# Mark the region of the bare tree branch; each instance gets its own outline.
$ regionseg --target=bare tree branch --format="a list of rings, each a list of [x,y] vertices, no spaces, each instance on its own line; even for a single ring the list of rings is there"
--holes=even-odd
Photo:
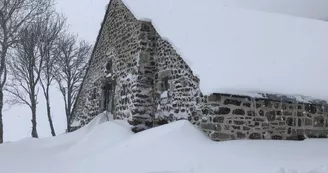
[[[72,112],[73,106],[75,102],[77,93],[78,92],[78,88],[83,79],[85,72],[87,64],[91,51],[91,46],[87,42],[83,41],[78,41],[76,36],[68,34],[64,34],[66,35],[62,35],[57,43],[57,47],[55,55],[56,55],[56,62],[55,67],[57,72],[55,79],[59,87],[59,89],[62,94],[65,105],[67,124],[67,131],[69,128]]]
[[[41,70],[39,75],[41,79],[40,82],[46,102],[47,110],[47,114],[50,127],[51,133],[54,137],[56,135],[52,120],[50,102],[50,95],[49,90],[54,80],[55,75],[55,70],[54,66],[56,60],[54,55],[55,43],[58,38],[59,38],[59,34],[63,31],[65,23],[66,20],[61,16],[60,16],[56,13],[52,13],[54,14],[49,14],[46,19],[48,26],[44,27],[41,44],[38,45],[38,49],[43,60],[43,66],[38,68]]]
[[[10,102],[13,104],[25,104],[29,106],[31,110],[32,114],[32,137],[38,137],[37,129],[36,114],[36,109],[38,102],[37,97],[39,90],[37,86],[41,78],[41,73],[44,63],[45,57],[45,53],[49,48],[47,37],[53,34],[54,28],[57,30],[57,26],[53,28],[52,26],[53,22],[50,17],[51,13],[47,11],[42,15],[35,17],[33,21],[23,27],[18,34],[17,33],[18,38],[15,44],[15,49],[13,49],[13,57],[9,60],[10,74],[10,80],[6,87],[6,91],[13,96]]]
[[[52,5],[52,0],[1,0],[0,3],[0,143],[4,142],[3,141],[3,135],[2,112],[4,101],[4,97],[3,90],[7,81],[7,63],[9,58],[8,54],[15,45],[19,39],[19,35],[21,28],[30,24],[36,17],[42,15],[40,14],[45,14]]]

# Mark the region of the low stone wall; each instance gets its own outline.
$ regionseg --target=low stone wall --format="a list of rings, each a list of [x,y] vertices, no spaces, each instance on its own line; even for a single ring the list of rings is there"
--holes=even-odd
[[[215,141],[242,139],[266,139],[289,140],[301,140],[305,138],[326,138],[328,135],[328,109],[327,105],[323,105],[306,103],[271,100],[260,98],[255,98],[232,95],[220,94],[213,94],[205,98],[205,101],[202,106],[202,116],[191,117],[200,121],[196,124]]]

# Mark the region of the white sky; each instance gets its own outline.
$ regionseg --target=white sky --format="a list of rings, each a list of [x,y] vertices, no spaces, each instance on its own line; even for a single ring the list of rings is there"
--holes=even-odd
[[[67,21],[70,26],[69,30],[74,33],[78,34],[79,38],[84,39],[94,45],[95,41],[106,10],[106,6],[109,2],[109,0],[57,0],[56,8],[58,12],[60,12],[67,16],[68,21]],[[273,12],[280,12],[300,16],[307,16],[311,18],[315,18],[324,20],[328,20],[328,0],[221,0],[224,5],[243,7]],[[4,133],[5,141],[15,141],[30,136],[31,126],[31,114],[29,109],[25,106],[16,106],[7,111],[4,112]],[[65,129],[65,117],[62,99],[56,88],[53,88],[52,95],[52,112],[57,133],[63,133]],[[42,94],[39,101],[37,118],[39,134],[42,137],[50,136],[50,132],[46,114],[45,106]]]
[[[67,17],[68,21],[67,21],[70,26],[70,31],[78,34],[80,38],[84,39],[88,41],[93,44],[94,44],[104,16],[106,10],[106,6],[109,2],[109,0],[57,0],[57,11],[62,13]]]

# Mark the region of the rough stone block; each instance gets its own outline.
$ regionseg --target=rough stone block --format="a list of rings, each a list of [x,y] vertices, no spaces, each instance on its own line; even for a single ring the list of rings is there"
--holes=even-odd
[[[315,116],[314,119],[313,123],[314,127],[324,127],[325,123],[324,117],[322,116]]]
[[[245,113],[246,115],[245,110],[241,109],[236,109],[234,110],[233,110],[232,114],[237,115],[245,115]]]
[[[225,105],[231,105],[240,106],[241,105],[241,101],[234,99],[226,99],[224,102]]]
[[[227,140],[231,140],[233,138],[231,134],[222,133],[216,132],[214,132],[211,136],[212,139],[215,140],[220,140],[218,141]]]
[[[262,139],[262,135],[259,133],[253,133],[251,134],[250,134],[249,138],[252,139]]]
[[[224,123],[224,117],[222,116],[217,116],[213,118],[213,122],[218,123]]]

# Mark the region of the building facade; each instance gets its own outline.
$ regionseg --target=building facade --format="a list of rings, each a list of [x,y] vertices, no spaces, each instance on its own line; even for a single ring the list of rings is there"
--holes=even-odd
[[[260,98],[248,96],[214,93],[208,96],[203,95],[199,87],[200,80],[193,74],[192,70],[179,54],[175,50],[171,44],[160,36],[150,22],[137,20],[121,0],[111,0],[108,6],[105,17],[94,48],[87,72],[80,89],[73,111],[72,130],[82,127],[92,120],[98,114],[105,111],[112,113],[115,119],[127,119],[134,127],[135,132],[182,119],[187,119],[200,128],[215,141],[238,139],[303,139],[307,137],[328,137],[328,112],[326,108],[327,102],[319,100],[308,102],[301,102],[294,98],[278,95],[266,95]]]

